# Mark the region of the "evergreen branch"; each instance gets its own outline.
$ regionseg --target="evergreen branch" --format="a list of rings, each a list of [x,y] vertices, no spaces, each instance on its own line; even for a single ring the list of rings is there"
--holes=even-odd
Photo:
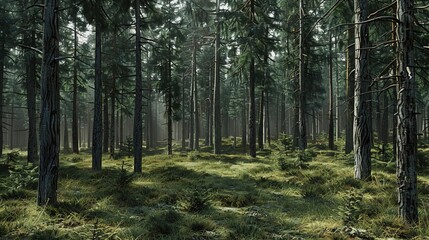
[[[393,1],[390,5],[384,7],[368,15],[368,19],[369,19],[379,14],[379,13],[384,11],[390,8],[393,8],[397,3],[397,1]]]
[[[17,45],[21,47],[22,47],[22,48],[31,50],[37,53],[42,55],[43,53],[42,51],[36,48],[22,44]]]

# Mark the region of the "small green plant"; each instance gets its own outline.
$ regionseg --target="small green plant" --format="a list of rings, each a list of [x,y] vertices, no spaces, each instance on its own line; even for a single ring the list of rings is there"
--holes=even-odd
[[[118,195],[120,200],[125,200],[128,198],[129,194],[129,187],[132,182],[134,179],[134,174],[131,173],[131,174],[127,172],[127,171],[124,167],[124,161],[122,161],[122,164],[121,169],[115,183],[115,189]]]
[[[131,137],[127,137],[125,142],[120,145],[119,154],[117,155],[122,156],[127,156],[128,158],[132,155],[134,150],[133,147],[133,139]]]
[[[285,158],[281,157],[280,157],[277,159],[277,163],[280,170],[284,171],[288,169],[289,168],[289,164],[286,162]]]
[[[363,194],[352,189],[352,190],[348,191],[346,196],[344,198],[344,206],[340,207],[340,211],[342,216],[342,220],[345,227],[351,227],[355,225],[359,220],[362,211],[362,207],[361,203],[363,198]]]
[[[210,195],[209,190],[206,190],[199,188],[196,187],[186,193],[183,197],[184,207],[185,210],[189,212],[200,212],[210,207]]]
[[[14,163],[18,160],[19,156],[19,151],[13,151],[11,152],[6,154],[6,164]]]
[[[293,151],[295,149],[293,145],[293,141],[292,137],[289,136],[285,134],[281,135],[281,136],[279,140],[281,143],[284,149],[284,151],[289,152]]]
[[[197,151],[193,151],[188,154],[188,158],[190,161],[194,161],[200,158],[201,156],[199,152]]]
[[[37,166],[31,165],[25,165],[21,166],[15,166],[9,170],[9,175],[1,184],[4,189],[7,189],[1,194],[1,198],[6,199],[21,198],[26,197],[26,192],[25,194],[24,189],[29,188],[34,188],[37,186],[38,178],[38,170]]]
[[[239,208],[248,206],[253,204],[256,202],[256,198],[250,193],[245,194],[239,193],[234,193],[230,194],[221,194],[216,197],[220,200],[222,206],[232,207],[236,207]]]

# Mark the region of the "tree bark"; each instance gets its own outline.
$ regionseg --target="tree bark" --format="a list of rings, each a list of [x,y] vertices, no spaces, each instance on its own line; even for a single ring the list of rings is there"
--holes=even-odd
[[[254,58],[255,57],[251,56],[249,67],[249,99],[250,103],[249,114],[249,142],[250,156],[254,158],[256,157],[256,117],[255,96],[255,67]]]
[[[195,135],[195,140],[194,147],[197,151],[199,148],[200,128],[199,110],[198,103],[199,99],[198,98],[198,87],[197,74],[196,69],[197,65],[196,61],[197,61],[196,57],[197,53],[197,43],[196,38],[194,35],[193,41],[193,45],[192,64],[193,62],[192,70],[192,74],[194,90],[193,99],[194,105]]]
[[[37,132],[36,125],[37,121],[36,114],[36,88],[37,84],[36,61],[36,56],[34,52],[28,49],[26,52],[27,57],[26,72],[26,79],[27,101],[28,123],[29,131],[28,135],[27,162],[32,163],[37,162],[38,145],[37,144]],[[28,46],[36,47],[36,28],[35,24],[32,24],[31,35],[28,36]],[[34,21],[34,15],[33,18]]]
[[[133,142],[134,148],[134,173],[142,173],[142,82],[141,47],[141,29],[140,6],[140,2],[135,0],[135,6],[136,32],[136,37],[135,46],[136,52],[135,59],[136,67],[135,90],[134,116]]]
[[[6,52],[5,45],[5,38],[2,33],[0,36],[0,158],[3,154],[3,149],[4,145],[3,138],[3,113],[4,97],[3,93],[4,87],[4,79],[5,71],[4,73],[5,61]]]
[[[78,10],[76,6],[73,18],[74,26],[74,46],[73,57],[74,55],[73,62],[73,83],[72,116],[72,149],[73,153],[77,154],[79,153],[78,140],[78,130],[79,132],[78,123],[77,105],[78,97],[78,76],[77,69],[78,65],[77,54],[78,43],[77,28],[77,20]]]
[[[101,61],[101,40],[102,36],[101,23],[99,19],[97,19],[95,33],[96,31],[95,56],[95,79],[94,102],[94,110],[93,125],[92,148],[92,171],[101,171],[102,167],[102,142],[103,138],[102,125],[102,98]]]
[[[58,176],[60,141],[60,122],[59,63],[58,59],[59,53],[58,1],[54,0],[45,0],[44,9],[43,53],[41,82],[41,110],[40,133],[40,152],[39,173],[38,192],[37,203],[39,206],[50,205],[55,205],[57,201]]]
[[[417,145],[416,103],[416,99],[415,60],[413,41],[413,31],[414,17],[413,19],[414,4],[414,0],[398,0],[396,14],[399,21],[397,25],[397,45],[398,83],[397,127],[398,131],[397,157],[396,161],[397,165],[397,176],[399,215],[402,219],[408,223],[418,223],[417,184],[416,163]]]
[[[369,49],[368,51],[369,41],[368,23],[361,23],[366,20],[367,20],[368,12],[367,0],[355,0],[355,52],[356,56],[355,65],[355,89],[354,96],[355,100],[354,107],[354,127],[353,125],[354,139],[355,167],[355,178],[367,180],[371,175],[371,137],[369,105],[370,105],[371,95],[368,91],[370,78],[368,71]]]
[[[68,127],[67,116],[65,112],[64,114],[64,137],[63,148],[66,152],[70,150],[69,138],[68,131]]]
[[[335,146],[334,145],[334,95],[333,90],[334,92],[333,85],[333,67],[332,46],[332,37],[330,33],[329,40],[329,117],[328,138],[328,145],[330,150],[334,150]]]
[[[262,90],[261,93],[259,108],[259,119],[258,138],[258,146],[259,150],[263,150],[264,148],[264,105],[265,101],[264,94],[264,90]]]
[[[304,32],[303,25],[304,11],[303,6],[303,0],[300,0],[299,5],[300,18],[299,19],[300,30],[299,35],[299,132],[298,145],[301,150],[306,150],[307,146],[306,124],[305,119],[306,112],[305,105],[305,101],[304,97],[305,93],[304,78],[304,58],[303,47],[304,41],[303,36]]]
[[[109,98],[107,97],[111,94],[109,94],[109,89],[107,88],[107,84],[105,84],[105,88],[103,102],[104,100],[103,107],[103,153],[108,153],[109,151],[109,132],[110,134],[109,127],[109,108],[108,104]]]
[[[354,113],[354,87],[355,81],[353,72],[354,70],[354,55],[355,49],[353,39],[354,41],[354,28],[350,27],[347,34],[348,40],[348,47],[346,50],[346,98],[347,103],[346,116],[345,149],[345,153],[347,154],[353,151],[353,135]]]
[[[215,69],[214,78],[213,109],[213,115],[214,129],[213,133],[214,143],[214,154],[221,154],[222,137],[221,132],[222,134],[221,127],[221,119],[220,96],[220,40],[220,23],[219,16],[220,0],[216,0],[216,24],[215,47]]]

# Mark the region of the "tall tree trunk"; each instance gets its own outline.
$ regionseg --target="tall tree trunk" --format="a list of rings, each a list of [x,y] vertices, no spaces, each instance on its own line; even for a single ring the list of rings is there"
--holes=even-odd
[[[210,122],[212,121],[211,110],[212,110],[211,105],[211,92],[213,91],[212,88],[212,80],[211,67],[209,70],[208,77],[209,95],[207,99],[205,100],[206,106],[206,117],[205,136],[205,144],[206,146],[210,146],[210,136],[211,138],[210,131],[211,126]]]
[[[69,138],[68,131],[68,127],[67,116],[65,112],[64,114],[64,137],[63,148],[67,153],[70,149]]]
[[[26,55],[27,55],[26,78],[27,102],[28,118],[29,123],[28,146],[27,162],[32,163],[36,163],[37,161],[38,146],[37,143],[37,132],[36,125],[37,121],[36,114],[36,88],[37,84],[36,61],[36,56],[33,51],[29,50]],[[32,26],[31,34],[28,38],[28,45],[35,48],[36,46],[36,29],[35,22]]]
[[[213,134],[214,142],[214,154],[220,154],[221,152],[222,139],[221,130],[221,124],[220,91],[220,34],[220,23],[219,16],[220,0],[216,0],[216,25],[215,48],[215,62],[214,85],[213,90],[214,88],[213,99],[213,114],[214,130]]]
[[[397,115],[398,121],[397,126],[398,132],[397,157],[396,161],[397,165],[397,175],[399,215],[402,219],[408,223],[418,223],[417,183],[416,165],[417,145],[416,103],[416,98],[415,61],[414,48],[413,44],[414,4],[414,0],[398,0],[396,14],[399,21],[397,25],[397,45],[398,83],[398,96]]]
[[[350,27],[347,32],[348,42],[348,46],[346,50],[346,99],[347,105],[346,114],[345,151],[347,154],[353,151],[353,135],[354,113],[354,86],[355,82],[354,77],[354,54],[355,50],[354,43],[354,28]]]
[[[109,127],[109,111],[108,104],[109,98],[107,97],[111,94],[109,94],[109,90],[107,87],[107,83],[105,86],[104,96],[103,101],[104,99],[103,108],[103,153],[108,153],[109,143],[109,132],[110,134]]]
[[[181,140],[182,150],[185,150],[186,148],[186,139],[185,116],[186,118],[185,111],[185,76],[182,76],[182,120],[181,118],[182,124],[182,136]]]
[[[355,178],[368,180],[371,175],[371,137],[369,105],[371,104],[371,95],[368,91],[370,78],[368,71],[369,49],[368,51],[369,41],[368,23],[362,23],[367,20],[368,12],[367,0],[355,0],[355,50],[356,58],[355,65],[355,89],[354,96],[355,100],[354,107],[354,127],[353,125],[354,139],[355,167]]]
[[[246,99],[247,88],[246,84],[243,84],[243,90],[245,94],[244,94],[242,106],[242,128],[242,139],[241,143],[242,147],[246,147],[247,143],[247,126],[246,122],[247,116],[246,112],[247,110],[247,97]],[[242,70],[240,70],[240,80],[241,84],[243,82],[242,77]]]
[[[194,147],[197,151],[199,148],[200,128],[199,111],[198,100],[199,102],[198,95],[198,85],[196,69],[197,62],[196,64],[197,58],[196,59],[197,51],[197,43],[195,35],[193,38],[193,42],[192,67],[192,74],[194,90],[193,97],[194,106],[195,136],[195,140]]]
[[[328,138],[328,143],[329,149],[334,150],[335,146],[334,145],[334,100],[334,95],[333,90],[334,92],[333,85],[333,67],[332,46],[332,37],[330,33],[329,42],[329,117]]]
[[[271,129],[270,120],[269,103],[269,96],[267,91],[266,96],[266,104],[265,111],[266,133],[266,139],[268,143],[268,146],[271,147]]]
[[[101,40],[102,36],[101,27],[101,23],[99,19],[97,19],[95,33],[96,31],[95,54],[95,79],[94,102],[94,110],[93,125],[92,148],[92,171],[101,171],[102,167],[102,142],[103,138],[102,125],[102,98],[101,61]]]
[[[115,125],[116,121],[115,117],[116,105],[116,73],[113,73],[112,86],[112,87],[110,95],[111,105],[110,103],[111,110],[110,129],[110,133],[109,135],[110,139],[110,155],[113,156],[115,151]]]
[[[194,105],[194,85],[193,76],[191,80],[190,93],[190,109],[189,116],[190,114],[189,125],[189,148],[192,150],[194,150],[194,137],[195,131],[194,122],[195,118],[194,111],[195,106]]]
[[[250,156],[252,157],[256,157],[256,122],[255,91],[255,65],[254,58],[255,57],[251,56],[249,67],[249,99],[250,103],[249,114],[249,142]]]
[[[135,61],[136,67],[135,89],[134,120],[133,138],[134,152],[134,173],[142,173],[142,82],[141,47],[141,29],[140,6],[140,1],[134,1],[135,5],[136,33],[135,49],[136,49]]]
[[[305,116],[306,115],[304,95],[305,95],[304,76],[304,58],[303,47],[304,41],[303,36],[304,32],[303,25],[304,12],[303,5],[303,0],[300,0],[299,5],[300,18],[299,21],[300,28],[299,37],[299,134],[298,145],[301,150],[307,149],[307,142]]]
[[[148,68],[147,75],[147,84],[148,88],[147,95],[147,104],[146,123],[146,148],[149,149],[153,147],[153,138],[152,119],[152,84],[151,73]],[[149,59],[149,53],[147,53],[147,59]]]
[[[59,55],[58,1],[54,0],[45,0],[44,9],[43,56],[42,64],[41,85],[41,110],[40,133],[40,152],[39,173],[38,192],[37,203],[39,206],[50,205],[55,205],[57,202],[57,193],[60,141],[60,122],[59,63],[58,59]]]
[[[72,149],[73,153],[77,154],[79,153],[78,140],[78,130],[79,132],[78,123],[77,105],[78,97],[78,76],[77,71],[78,63],[77,56],[78,40],[77,31],[78,33],[77,26],[77,18],[78,10],[75,6],[73,19],[74,25],[74,36],[73,67],[73,89],[72,110]]]
[[[3,154],[3,144],[4,146],[3,137],[3,113],[4,97],[3,93],[4,87],[4,80],[5,70],[4,72],[5,62],[6,51],[5,46],[5,40],[3,34],[1,34],[0,37],[0,158]]]
[[[259,108],[259,119],[258,138],[258,146],[259,150],[263,150],[264,146],[264,105],[265,101],[264,94],[264,90],[262,90],[261,93]]]
[[[123,108],[124,100],[124,91],[123,84],[122,82],[121,93],[121,106],[119,110],[120,114],[119,127],[119,137],[120,145],[122,146],[124,143],[124,112]]]
[[[171,50],[172,52],[171,45],[169,48],[169,58],[167,63],[167,67],[166,72],[167,70],[166,76],[168,79],[169,85],[166,96],[167,118],[167,135],[168,133],[167,140],[167,149],[168,155],[172,155],[173,151],[172,145],[173,135],[173,108],[172,87],[172,77],[171,73],[172,69]]]

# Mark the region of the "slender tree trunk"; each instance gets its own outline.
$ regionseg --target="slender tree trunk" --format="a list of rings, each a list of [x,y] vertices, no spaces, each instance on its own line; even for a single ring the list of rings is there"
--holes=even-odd
[[[124,143],[124,113],[123,106],[122,106],[121,105],[119,112],[120,110],[119,132],[119,137],[120,145],[122,146]],[[123,85],[122,83],[121,94],[121,104],[123,105],[124,103],[124,90]]]
[[[40,152],[39,173],[38,192],[37,203],[39,206],[50,205],[55,205],[57,202],[57,193],[60,141],[60,122],[59,63],[58,59],[59,54],[58,2],[55,0],[45,0],[44,9],[43,56],[42,64],[41,85],[41,110],[40,133]]]
[[[186,148],[186,136],[185,119],[185,84],[185,76],[182,76],[182,120],[181,118],[182,124],[182,143],[182,150],[185,150]]]
[[[213,114],[214,130],[213,134],[214,142],[214,154],[221,154],[222,137],[221,132],[222,134],[221,127],[221,119],[220,96],[220,40],[220,23],[219,16],[220,0],[216,0],[216,25],[215,48],[215,69],[214,77],[213,110]]]
[[[211,92],[213,91],[212,86],[212,78],[211,69],[210,67],[208,77],[209,95],[207,99],[205,100],[206,106],[206,117],[205,136],[205,144],[206,146],[210,146],[210,137],[211,139],[210,131],[212,118],[211,113],[212,108],[211,107],[212,103],[211,102]]]
[[[413,42],[414,4],[414,0],[398,0],[396,14],[399,21],[397,25],[397,47],[398,81],[397,130],[398,128],[397,160],[397,173],[399,216],[408,223],[418,223],[417,184],[416,163],[417,147],[416,100],[416,90],[414,50]]]
[[[147,75],[148,90],[147,99],[147,112],[146,117],[147,115],[146,122],[146,138],[147,136],[146,143],[146,148],[149,149],[153,147],[153,139],[152,120],[152,82],[151,75],[149,70],[148,68]],[[147,59],[149,59],[149,53],[147,53]]]
[[[136,37],[135,46],[136,52],[135,59],[136,67],[135,90],[134,125],[133,133],[134,157],[134,173],[142,173],[142,72],[141,74],[142,68],[141,61],[142,63],[141,54],[141,29],[140,6],[140,1],[135,1],[135,6],[136,32]]]
[[[15,98],[13,98],[11,102],[11,106],[10,123],[10,150],[13,150],[14,146],[14,122],[15,116]],[[60,142],[57,143],[60,144]]]
[[[300,23],[299,42],[299,135],[298,144],[300,149],[303,150],[307,148],[306,126],[305,119],[306,111],[305,108],[305,101],[304,97],[305,93],[304,78],[304,57],[303,48],[304,41],[303,36],[304,32],[303,25],[304,12],[303,5],[303,0],[300,0],[299,4],[300,4],[299,8],[300,16],[299,25]]]
[[[38,146],[37,143],[37,132],[36,125],[37,121],[36,114],[36,88],[37,84],[36,61],[36,54],[30,50],[26,53],[28,60],[26,68],[26,81],[27,97],[28,123],[29,130],[28,141],[28,147],[27,162],[32,163],[36,163],[37,161]],[[29,46],[36,47],[36,30],[34,24],[32,26],[31,35],[30,35],[27,43]]]
[[[251,56],[249,68],[249,99],[250,103],[249,116],[249,142],[250,156],[252,157],[256,157],[256,122],[255,91],[255,67],[254,58],[255,57]]]
[[[263,150],[264,148],[264,105],[265,101],[264,94],[264,90],[262,90],[261,93],[259,108],[259,119],[258,138],[258,146],[259,150]]]
[[[171,73],[172,69],[171,62],[171,47],[169,47],[169,57],[166,70],[167,72],[166,76],[168,79],[170,85],[167,92],[166,96],[167,117],[167,135],[168,133],[167,140],[167,147],[168,155],[172,155],[173,151],[172,147],[173,129],[173,125],[172,127],[173,121],[173,111],[172,86],[171,88],[172,82],[172,78]]]
[[[103,108],[103,153],[108,153],[109,151],[109,132],[110,134],[109,125],[109,110],[108,105],[109,97],[108,99],[109,93],[109,91],[106,85],[105,86],[104,96],[103,101],[104,99]]]
[[[102,36],[100,20],[96,20],[96,29],[95,57],[95,73],[94,108],[93,128],[92,145],[92,171],[101,171],[102,167],[102,141],[103,137],[102,126],[102,98],[101,61],[101,40]]]
[[[194,85],[193,76],[191,80],[190,93],[190,118],[189,125],[190,123],[189,130],[189,147],[192,151],[193,150],[195,149],[194,144],[194,137],[195,131],[194,122],[195,118],[194,111],[195,106],[194,105]]]
[[[77,154],[79,153],[78,140],[78,130],[79,132],[78,125],[77,103],[78,99],[78,75],[77,71],[78,63],[77,56],[78,40],[77,31],[78,33],[77,26],[77,17],[78,11],[77,7],[76,7],[73,18],[74,26],[74,36],[73,67],[73,89],[72,110],[72,149],[73,153]]]
[[[353,151],[353,134],[354,112],[354,85],[355,83],[353,71],[354,71],[354,54],[355,50],[353,39],[354,41],[354,28],[350,27],[347,34],[348,40],[348,46],[346,50],[346,100],[347,104],[346,115],[346,121],[345,152],[347,154]]]
[[[333,85],[333,67],[332,46],[332,37],[330,33],[329,44],[329,118],[328,137],[328,141],[329,149],[334,150],[335,146],[334,145],[334,95],[333,90],[334,92]]]
[[[111,109],[110,130],[110,135],[109,133],[110,139],[110,155],[113,156],[115,151],[115,125],[116,121],[115,117],[116,105],[116,73],[114,73],[113,76],[112,83],[112,87],[110,95],[111,104],[110,105]]]
[[[4,74],[5,60],[6,53],[5,44],[5,40],[3,34],[1,34],[0,37],[0,158],[3,154],[3,149],[4,145],[3,138],[3,115],[4,97],[3,93],[4,89],[4,79],[5,72]]]
[[[354,134],[355,171],[355,178],[368,180],[371,175],[371,137],[369,105],[371,104],[371,95],[368,91],[370,78],[368,71],[369,49],[368,51],[369,41],[368,23],[361,23],[367,20],[368,12],[367,0],[355,0],[355,52],[356,56],[355,67],[355,91],[354,95],[355,99],[354,108],[354,126],[353,130]]]
[[[195,37],[194,35],[193,42],[193,49],[192,60],[193,65],[192,68],[192,74],[194,90],[193,97],[194,106],[195,134],[195,140],[194,147],[197,151],[199,148],[200,128],[199,111],[198,100],[199,102],[198,95],[198,85],[196,69],[197,61],[196,57],[197,53],[197,42]]]
[[[63,148],[66,152],[70,150],[69,138],[68,131],[68,127],[67,116],[65,112],[64,114],[64,139]]]
[[[265,109],[266,128],[267,134],[266,132],[266,137],[268,144],[269,147],[271,147],[271,133],[270,120],[269,103],[269,96],[267,91],[266,96],[266,105]]]
[[[247,117],[246,113],[247,109],[247,97],[246,99],[247,88],[246,84],[243,84],[243,90],[245,94],[244,93],[242,108],[242,139],[241,143],[242,147],[246,147],[247,143],[247,126],[246,121]],[[240,82],[244,82],[242,80],[242,70],[240,70]]]

